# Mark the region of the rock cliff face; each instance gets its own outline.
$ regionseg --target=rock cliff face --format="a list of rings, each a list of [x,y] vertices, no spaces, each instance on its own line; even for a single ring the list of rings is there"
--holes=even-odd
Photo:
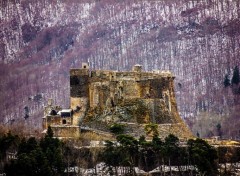
[[[56,103],[66,107],[69,103],[69,68],[80,67],[82,62],[88,62],[93,69],[129,70],[136,63],[142,64],[145,70],[159,69],[172,71],[176,77],[175,86],[177,91],[176,96],[182,118],[195,117],[202,111],[223,116],[228,116],[237,112],[239,103],[239,95],[235,95],[229,90],[223,87],[223,81],[226,73],[232,74],[231,70],[234,66],[239,65],[240,25],[239,14],[240,16],[239,0],[212,0],[204,1],[198,0],[188,1],[184,0],[146,1],[125,0],[121,1],[114,0],[86,1],[66,0],[62,1],[58,0],[49,1],[45,0],[32,1],[28,0],[1,0],[0,5],[0,88],[1,116],[2,122],[7,124],[16,123],[20,119],[26,119],[36,126],[41,126],[42,108],[48,98],[53,98]]]

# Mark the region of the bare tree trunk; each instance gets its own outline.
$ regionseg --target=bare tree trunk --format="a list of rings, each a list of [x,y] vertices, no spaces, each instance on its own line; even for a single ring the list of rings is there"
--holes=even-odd
[[[115,168],[115,172],[116,176],[118,176],[118,171],[117,166],[113,167]]]
[[[169,156],[169,161],[168,159],[169,164],[170,174],[170,176],[172,176],[171,161]]]
[[[180,176],[183,176],[182,169],[178,163],[178,169]]]
[[[158,157],[158,167],[161,174],[161,176],[162,176],[162,166],[160,166],[160,161]]]
[[[145,162],[146,170],[148,170],[147,158],[145,154],[144,153],[144,158]]]
[[[163,172],[164,176],[165,176],[165,162],[163,157],[162,162],[163,160]]]
[[[95,164],[94,169],[94,173],[97,174],[97,166]]]
[[[224,172],[226,175],[227,171],[227,163],[225,161],[224,166],[225,166],[224,168]]]

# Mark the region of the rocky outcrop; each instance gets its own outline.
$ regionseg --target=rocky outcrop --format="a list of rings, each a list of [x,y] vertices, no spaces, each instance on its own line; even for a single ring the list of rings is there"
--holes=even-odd
[[[81,69],[71,69],[70,73],[71,109],[79,109],[79,111],[73,113],[73,121],[72,125],[87,126],[97,130],[109,131],[108,127],[116,123],[125,123],[129,132],[138,137],[142,134],[140,129],[133,131],[132,129],[139,127],[139,123],[143,131],[145,125],[151,123],[158,124],[160,136],[163,138],[171,133],[182,138],[188,138],[192,136],[191,132],[189,130],[180,117],[178,113],[174,91],[174,76],[169,72],[160,71],[148,72],[142,71],[142,66],[136,64],[131,71],[126,71],[122,72],[118,71],[102,70],[92,70],[86,65],[84,63]]]

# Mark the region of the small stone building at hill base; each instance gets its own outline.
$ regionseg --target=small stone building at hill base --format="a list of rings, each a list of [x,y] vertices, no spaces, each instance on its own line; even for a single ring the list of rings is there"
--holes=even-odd
[[[43,122],[43,128],[45,129],[50,125],[54,131],[55,136],[60,137],[80,136],[81,129],[88,129],[94,131],[99,131],[108,132],[111,125],[116,123],[125,125],[125,132],[136,137],[143,135],[145,135],[144,126],[150,123],[154,123],[158,124],[158,129],[160,137],[164,138],[171,133],[181,138],[189,138],[193,135],[178,114],[174,90],[174,77],[170,72],[157,70],[150,72],[144,72],[141,65],[134,65],[131,71],[92,70],[89,68],[88,64],[83,63],[82,68],[70,70],[70,109],[63,109],[58,106],[54,106],[51,100],[45,108]]]

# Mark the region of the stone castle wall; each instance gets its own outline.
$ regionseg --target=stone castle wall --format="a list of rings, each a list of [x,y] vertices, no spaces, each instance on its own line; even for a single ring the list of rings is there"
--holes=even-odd
[[[75,126],[69,125],[70,126],[55,125],[51,125],[51,127],[53,131],[55,137],[65,138],[72,137],[76,138],[80,136],[80,128],[79,126]]]
[[[173,85],[174,77],[170,72],[159,72],[161,71],[145,72],[141,72],[141,66],[138,65],[132,68],[134,70],[127,72],[123,72],[104,70],[89,70],[88,67],[80,69],[73,69],[70,71],[71,103],[71,108],[75,110],[78,105],[81,109],[81,112],[75,114],[74,120],[75,124],[80,121],[80,123],[85,116],[100,116],[103,118],[106,113],[112,114],[112,119],[124,120],[125,119],[139,123],[174,123],[181,122],[181,119],[177,112],[177,109]],[[120,108],[122,111],[118,112]],[[129,112],[122,112],[127,111]]]
[[[143,72],[141,66],[137,65],[133,67],[132,71],[124,72],[105,70],[90,70],[87,64],[83,64],[83,69],[70,69],[70,106],[73,113],[70,124],[65,121],[65,125],[63,125],[63,119],[59,116],[46,116],[43,125],[50,124],[53,128],[56,137],[78,136],[80,133],[80,126],[84,126],[91,127],[91,129],[104,129],[111,124],[117,123],[135,124],[132,126],[145,125],[143,124],[154,123],[159,124],[159,132],[163,137],[166,134],[173,133],[180,137],[184,137],[191,136],[191,133],[183,122],[178,113],[174,91],[174,76],[169,72],[154,71],[150,72]]]

